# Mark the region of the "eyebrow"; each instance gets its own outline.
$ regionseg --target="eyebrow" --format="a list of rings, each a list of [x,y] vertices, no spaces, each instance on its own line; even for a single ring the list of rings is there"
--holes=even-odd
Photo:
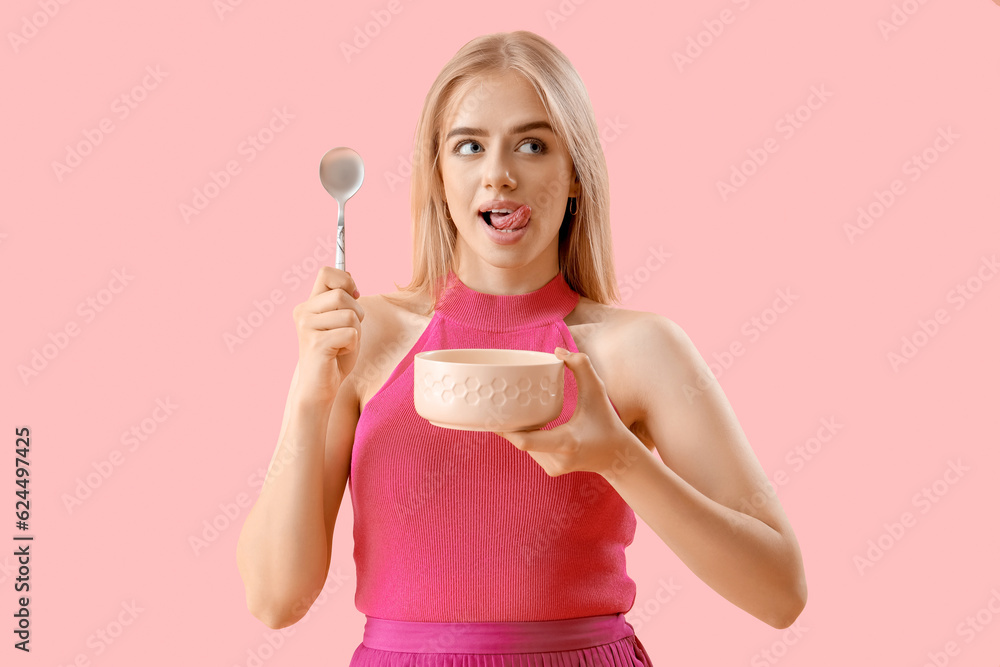
[[[530,122],[511,128],[509,134],[517,134],[536,129],[546,129],[554,133],[554,131],[549,123],[543,120],[539,120]],[[456,135],[485,136],[489,134],[484,130],[479,128],[465,127],[456,127],[449,132],[445,138],[447,140]]]

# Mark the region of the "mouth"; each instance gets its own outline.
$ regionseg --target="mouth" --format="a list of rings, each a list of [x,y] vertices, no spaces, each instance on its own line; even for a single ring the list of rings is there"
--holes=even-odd
[[[522,205],[514,207],[505,207],[499,205],[486,210],[480,211],[480,215],[489,227],[504,233],[512,233],[517,230],[524,228],[528,223],[531,212],[530,206]]]

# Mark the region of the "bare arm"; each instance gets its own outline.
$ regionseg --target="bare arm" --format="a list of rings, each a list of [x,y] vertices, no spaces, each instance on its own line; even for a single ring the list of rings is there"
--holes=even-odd
[[[304,615],[324,585],[330,565],[334,527],[347,484],[355,429],[359,418],[357,397],[350,376],[340,388],[332,404],[327,399],[311,397],[297,388],[297,366],[286,403],[280,436],[262,489],[244,524],[237,547],[237,563],[246,588],[247,604],[252,614],[271,628],[280,628],[293,624]]]
[[[329,571],[335,522],[349,476],[355,431],[360,415],[357,384],[351,373],[360,352],[361,324],[365,312],[356,299],[361,297],[350,275],[339,269],[322,266],[309,299],[295,308],[294,313],[300,344],[299,360],[292,379],[277,445],[260,494],[243,525],[237,547],[237,565],[244,583],[248,608],[253,615],[272,628],[287,627],[301,618],[321,591]]]
[[[637,327],[626,349],[642,351],[642,355],[632,354],[629,372],[634,387],[641,387],[642,416],[633,428],[634,436],[620,445],[634,462],[604,476],[620,495],[699,578],[734,604],[776,628],[787,628],[801,612],[808,596],[801,553],[792,527],[715,377],[682,328],[662,317]],[[653,445],[661,458],[646,448]]]

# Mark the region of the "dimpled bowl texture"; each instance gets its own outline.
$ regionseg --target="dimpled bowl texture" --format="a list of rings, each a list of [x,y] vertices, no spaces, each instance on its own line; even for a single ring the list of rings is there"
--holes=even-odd
[[[494,349],[449,349],[416,353],[414,360],[414,402],[416,412],[431,423],[444,428],[475,431],[512,431],[537,429],[558,417],[562,410],[565,363],[553,354],[539,351]]]

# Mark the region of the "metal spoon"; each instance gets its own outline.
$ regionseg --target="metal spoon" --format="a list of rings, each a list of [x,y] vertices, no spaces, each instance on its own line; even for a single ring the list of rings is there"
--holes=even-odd
[[[320,179],[327,192],[337,200],[339,209],[337,235],[336,268],[345,270],[345,204],[361,187],[364,177],[364,162],[358,153],[348,147],[338,147],[328,151],[320,161]]]

